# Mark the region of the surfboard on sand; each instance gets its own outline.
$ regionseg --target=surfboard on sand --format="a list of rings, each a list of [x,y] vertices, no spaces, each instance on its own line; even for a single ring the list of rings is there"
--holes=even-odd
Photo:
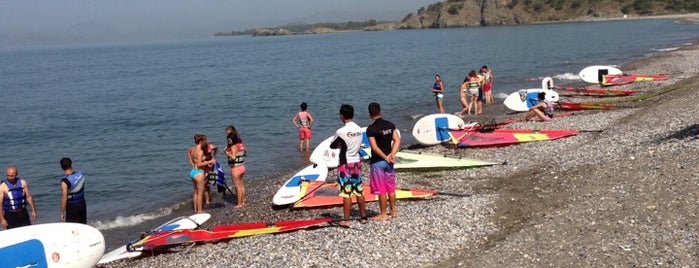
[[[209,213],[198,213],[200,214],[195,214],[185,217],[179,217],[165,223],[143,234],[143,236],[135,241],[138,241],[149,235],[163,231],[191,229],[196,229],[200,227],[200,225],[209,220],[211,216]],[[140,256],[142,252],[137,250],[135,251],[129,251],[126,247],[135,242],[131,242],[107,253],[101,258],[97,264],[103,264],[122,259],[128,258],[132,258]]]
[[[414,138],[420,143],[424,145],[436,145],[450,140],[449,133],[448,135],[449,129],[457,129],[462,128],[465,124],[462,118],[455,115],[447,114],[432,114],[420,118],[415,124],[412,131]]]
[[[100,231],[91,226],[77,223],[47,223],[33,225],[0,231],[0,263],[0,267],[93,267],[104,253],[105,245],[104,237]]]
[[[539,92],[545,92],[546,94],[545,99],[549,101],[555,102],[559,100],[559,94],[553,90],[537,88],[531,89],[522,89],[518,91],[512,93],[506,97],[503,103],[507,108],[514,111],[523,112],[528,111],[530,107],[538,104],[538,97]]]
[[[295,202],[300,198],[301,186],[302,181],[325,181],[328,174],[328,168],[322,164],[312,164],[299,171],[288,180],[282,186],[274,195],[272,203],[279,206],[291,204]]]
[[[334,149],[330,148],[330,144],[338,137],[334,135],[327,138],[318,145],[313,151],[310,156],[309,161],[313,163],[323,165],[330,169],[338,167],[339,163],[339,157],[340,149]],[[364,147],[368,146],[368,141],[366,137],[366,127],[362,127],[361,129],[363,137],[362,143],[363,142],[362,146]],[[368,157],[360,147],[360,157],[364,160],[368,159]]]
[[[329,137],[324,140],[314,149],[309,158],[310,162],[321,165],[325,166],[327,168],[336,168],[339,164],[339,155],[340,149],[331,149],[330,145],[334,140],[337,137],[333,135]]]
[[[585,82],[595,84],[601,83],[604,75],[615,75],[624,73],[619,69],[611,66],[597,65],[589,66],[584,68],[579,72],[578,76]]]
[[[294,208],[308,208],[317,207],[338,206],[343,204],[343,198],[338,195],[338,183],[310,182],[303,182],[302,187],[302,194],[305,196],[298,202],[294,204]],[[424,198],[437,194],[437,191],[416,189],[404,189],[396,188],[395,194],[397,199]],[[371,186],[368,184],[363,184],[363,193],[366,202],[371,202],[378,201],[378,196],[371,193]],[[356,197],[352,196],[352,202],[356,204]]]

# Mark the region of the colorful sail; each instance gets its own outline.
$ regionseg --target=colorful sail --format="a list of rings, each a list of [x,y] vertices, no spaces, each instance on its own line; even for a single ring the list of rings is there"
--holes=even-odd
[[[574,87],[555,87],[555,90],[559,91],[563,91],[576,93],[580,95],[593,96],[627,96],[636,93],[636,91],[629,89],[612,89],[596,88]]]
[[[612,109],[616,107],[616,105],[612,104],[589,103],[578,103],[567,101],[561,101],[557,103],[556,108],[562,110],[570,110],[574,111],[583,110],[601,110]]]
[[[151,250],[188,243],[217,241],[256,235],[269,234],[288,232],[331,223],[334,219],[328,218],[322,219],[280,221],[272,223],[264,222],[258,222],[216,226],[211,230],[193,230],[189,229],[181,230],[163,231],[148,235],[140,240],[128,245],[127,248],[136,251]]]
[[[661,81],[669,79],[669,75],[635,75],[620,74],[616,75],[606,75],[602,76],[601,86],[609,86],[629,84],[634,82],[641,81]]]
[[[493,147],[510,145],[525,142],[551,140],[575,135],[579,132],[576,130],[538,130],[516,129],[497,129],[493,131],[485,133],[481,132],[470,132],[456,133],[458,138],[456,144],[460,147]]]

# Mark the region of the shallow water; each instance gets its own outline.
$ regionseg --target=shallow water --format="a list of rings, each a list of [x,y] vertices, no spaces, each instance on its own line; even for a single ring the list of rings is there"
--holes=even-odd
[[[76,168],[88,176],[87,193],[89,222],[102,230],[135,225],[187,208],[191,192],[185,151],[192,143],[193,133],[207,134],[211,142],[223,147],[225,126],[235,124],[249,149],[246,181],[281,181],[305,164],[307,155],[297,152],[297,133],[290,121],[301,102],[307,102],[315,119],[313,144],[317,144],[341,125],[336,112],[342,103],[355,105],[357,122],[362,126],[370,123],[365,106],[372,101],[381,102],[385,118],[394,122],[403,133],[409,133],[417,115],[437,112],[431,90],[434,74],[440,73],[446,84],[446,110],[452,112],[459,111],[458,86],[468,71],[486,64],[495,71],[494,95],[505,94],[521,88],[540,87],[541,77],[552,76],[558,84],[579,83],[576,73],[587,65],[620,65],[651,53],[661,53],[689,43],[699,37],[698,25],[677,24],[669,20],[640,20],[634,21],[586,22],[542,25],[376,32],[361,32],[267,37],[263,38],[235,37],[165,43],[125,44],[28,48],[7,48],[0,50],[0,93],[3,97],[0,138],[4,149],[0,155],[1,165],[18,165],[20,175],[28,180],[39,211],[39,223],[58,221],[59,183],[62,173],[58,161],[63,155],[73,158]],[[493,104],[486,114],[507,112],[501,107]],[[405,146],[413,142],[409,135],[404,135]]]

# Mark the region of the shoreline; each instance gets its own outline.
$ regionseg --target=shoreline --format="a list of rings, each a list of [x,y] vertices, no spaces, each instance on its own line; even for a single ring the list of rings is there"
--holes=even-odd
[[[419,149],[425,152],[463,156],[509,164],[472,169],[398,173],[398,185],[405,188],[425,188],[473,195],[467,199],[438,195],[427,201],[398,201],[399,217],[386,222],[370,221],[366,226],[353,221],[351,230],[332,227],[274,235],[265,235],[231,240],[226,242],[197,245],[186,251],[111,263],[102,267],[164,267],[196,265],[205,267],[330,266],[344,260],[346,265],[371,266],[375,265],[420,267],[429,266],[499,267],[560,266],[611,266],[672,264],[679,266],[696,264],[699,260],[692,252],[698,242],[696,220],[698,208],[695,156],[699,150],[682,139],[661,143],[656,141],[692,125],[699,100],[691,90],[699,88],[699,44],[661,53],[621,67],[625,71],[648,74],[673,73],[669,81],[635,83],[644,91],[655,91],[667,88],[677,88],[671,92],[637,103],[628,108],[606,111],[584,111],[546,123],[538,122],[516,123],[508,128],[539,128],[592,130],[603,129],[603,133],[583,133],[567,139],[487,149],[452,149],[440,145]],[[249,199],[246,208],[235,210],[228,199],[212,212],[212,219],[203,226],[264,220],[269,221],[329,217],[340,218],[341,208],[290,211],[271,209],[271,198],[283,181],[270,184],[256,183],[248,184]],[[370,217],[378,212],[377,203],[368,203],[367,208]],[[214,201],[221,198],[213,192]],[[683,242],[673,247],[673,241]],[[358,214],[354,205],[353,216]]]

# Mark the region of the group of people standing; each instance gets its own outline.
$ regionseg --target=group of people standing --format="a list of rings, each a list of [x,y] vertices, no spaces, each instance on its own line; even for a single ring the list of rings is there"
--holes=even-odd
[[[6,179],[0,183],[0,192],[2,203],[2,209],[0,215],[0,224],[4,228],[8,229],[31,225],[31,221],[36,219],[38,214],[28,184],[27,180],[18,176],[18,170],[16,166],[10,166],[6,168]],[[85,195],[85,177],[82,172],[73,170],[73,164],[70,158],[64,157],[59,162],[61,167],[64,172],[64,176],[60,181],[61,192],[59,221],[64,222],[73,222],[87,224],[87,219]],[[31,218],[29,211],[27,207],[31,208]]]
[[[396,161],[395,155],[400,147],[400,137],[394,124],[389,121],[383,119],[380,104],[373,102],[368,105],[368,112],[372,122],[366,129],[366,134],[371,148],[370,167],[369,175],[371,188],[371,193],[379,196],[379,214],[371,219],[378,220],[387,220],[389,216],[396,217],[395,176],[394,165]],[[339,196],[343,197],[343,219],[338,223],[343,226],[349,226],[352,203],[351,196],[355,196],[358,204],[360,215],[360,222],[364,224],[368,220],[363,192],[362,165],[359,153],[362,141],[362,128],[353,121],[354,115],[354,107],[348,104],[342,104],[339,111],[340,120],[345,124],[335,132],[336,139],[331,143],[330,148],[340,149],[338,172]]]
[[[218,177],[217,162],[216,156],[218,151],[218,147],[208,142],[208,138],[205,134],[194,134],[194,145],[187,150],[187,158],[191,167],[189,177],[193,184],[194,191],[192,196],[194,212],[199,213],[205,212],[204,207],[210,205],[210,182],[216,182]],[[243,181],[243,177],[246,171],[244,164],[245,158],[247,154],[247,150],[238,132],[234,126],[230,125],[225,130],[227,141],[227,145],[224,150],[227,157],[233,183],[236,190],[237,203],[235,207],[239,208],[245,205],[246,195],[246,191]]]
[[[483,110],[483,103],[493,103],[492,89],[492,85],[494,78],[492,71],[485,65],[480,68],[478,74],[475,70],[471,70],[460,85],[460,101],[462,105],[462,109],[459,113],[459,116],[463,118],[467,114],[471,114],[472,108],[475,114],[480,114]],[[432,92],[435,96],[437,107],[440,113],[446,113],[443,102],[444,97],[445,87],[440,75],[436,73],[435,77],[435,81],[432,88]]]
[[[365,130],[371,147],[370,168],[369,176],[371,187],[371,193],[379,196],[379,214],[371,219],[380,220],[386,220],[390,217],[396,217],[395,174],[396,153],[400,147],[400,137],[393,123],[383,119],[380,104],[373,102],[368,105],[368,112],[372,122]],[[342,104],[339,111],[339,116],[344,125],[335,132],[336,138],[329,147],[340,150],[338,172],[339,196],[343,197],[343,218],[338,224],[349,227],[352,203],[351,197],[356,196],[359,209],[361,223],[366,223],[368,219],[363,191],[362,166],[360,154],[362,139],[362,128],[353,121],[354,115],[354,107],[348,104]],[[194,134],[195,145],[187,149],[187,158],[191,167],[190,176],[194,186],[193,205],[195,213],[204,212],[204,205],[210,201],[207,179],[215,170],[217,147],[207,142],[207,137],[202,134]],[[228,144],[225,150],[238,197],[236,208],[245,205],[245,189],[242,179],[245,172],[244,161],[247,151],[236,129],[230,125],[226,129]],[[300,105],[301,110],[292,119],[293,125],[299,129],[299,151],[310,151],[311,128],[314,120],[305,102]]]

